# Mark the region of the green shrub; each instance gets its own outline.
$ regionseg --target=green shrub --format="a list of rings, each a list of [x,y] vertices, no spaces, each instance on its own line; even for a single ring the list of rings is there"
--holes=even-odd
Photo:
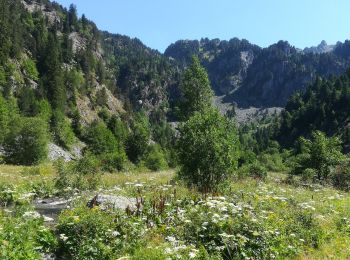
[[[13,185],[10,185],[0,184],[0,206],[7,206],[13,203],[14,202],[15,188]]]
[[[128,132],[128,128],[126,124],[119,118],[115,115],[114,116],[113,114],[108,123],[108,127],[115,137],[120,146],[124,146],[125,143],[127,139],[129,133]]]
[[[319,131],[312,132],[312,138],[309,140],[302,138],[300,139],[301,153],[297,155],[296,162],[292,170],[292,174],[302,174],[305,169],[314,169],[316,172],[316,179],[319,181],[323,180],[327,180],[330,174],[332,168],[340,164],[344,157],[341,151],[341,142],[337,137],[333,137],[329,138],[323,133]]]
[[[100,183],[101,178],[100,173],[100,162],[95,156],[90,154],[86,154],[85,156],[76,162],[74,162],[72,166],[73,176],[75,177],[73,183],[73,188],[75,188],[81,190],[95,190]]]
[[[101,163],[101,169],[104,171],[112,172],[124,170],[127,159],[127,157],[124,151],[122,149],[122,152],[117,152],[113,153],[103,154],[99,156],[99,159]]]
[[[39,78],[39,73],[36,67],[36,65],[34,61],[32,59],[28,58],[23,60],[22,59],[22,63],[23,69],[24,69],[27,76],[28,77],[32,80],[37,81]]]
[[[64,114],[60,111],[58,110],[54,110],[51,122],[52,128],[52,133],[53,131],[55,141],[60,145],[68,149],[70,149],[72,145],[75,141],[76,140],[75,135],[72,129],[71,124]]]
[[[0,244],[0,259],[31,259],[29,260],[41,259],[43,253],[54,252],[57,246],[57,241],[54,233],[45,226],[42,218],[32,213],[31,209],[23,208],[14,208],[15,213],[11,215],[0,210],[0,240],[2,241]]]
[[[148,151],[143,160],[146,167],[151,170],[153,171],[157,171],[166,169],[168,166],[164,153],[161,148],[160,146],[155,144],[155,145],[150,146]]]
[[[350,167],[349,162],[345,162],[347,163],[344,163],[335,168],[335,170],[331,173],[330,178],[331,182],[335,187],[343,190],[348,191],[350,190]]]
[[[20,165],[31,165],[39,163],[43,161],[47,158],[48,140],[49,142],[48,133],[48,129],[47,125],[44,121],[39,118],[20,118],[12,123],[11,132],[7,135],[4,144],[5,158],[5,162]]]
[[[0,135],[0,144],[2,144],[5,139],[5,138],[9,131],[10,113],[9,109],[10,109],[8,104],[6,100],[3,98],[1,94],[0,95],[0,130],[1,128]]]
[[[259,155],[258,160],[270,171],[279,172],[283,171],[287,169],[285,165],[284,164],[283,159],[280,153],[276,152],[278,153],[271,153],[273,154],[265,153]]]
[[[132,252],[138,248],[144,229],[139,220],[127,216],[116,212],[112,214],[106,211],[102,211],[97,208],[91,210],[85,207],[75,209],[71,211],[65,211],[60,216],[57,231],[61,239],[60,241],[59,254],[67,259],[117,259],[127,253]]]
[[[265,179],[267,175],[267,171],[265,167],[257,161],[249,165],[248,172],[249,170],[249,176],[253,177],[254,178],[261,179]]]
[[[181,167],[179,174],[180,178],[184,179],[188,184],[197,186],[200,190],[205,191],[213,190],[232,173],[236,168],[239,154],[238,149],[239,146],[237,134],[234,123],[224,117],[215,109],[209,109],[201,113],[197,113],[186,122],[180,126],[179,132],[180,134],[178,145],[179,163]]]
[[[126,152],[130,161],[134,163],[138,163],[146,153],[148,148],[150,137],[150,127],[148,119],[145,114],[141,113],[137,113],[131,125],[131,132],[126,141]]]
[[[306,168],[308,169],[304,169],[302,174],[301,179],[303,181],[311,181],[315,180],[315,179],[317,175],[317,173],[315,169],[314,169]]]
[[[90,152],[96,155],[99,155],[113,153],[118,152],[119,146],[113,134],[112,133],[106,126],[103,122],[96,122],[94,123],[88,127],[85,137]]]
[[[55,180],[55,186],[61,194],[67,195],[75,189],[82,190],[95,190],[100,183],[101,178],[100,173],[100,162],[95,156],[90,154],[86,154],[83,158],[75,162],[65,163],[62,159],[55,162],[54,166],[57,172],[57,176]]]

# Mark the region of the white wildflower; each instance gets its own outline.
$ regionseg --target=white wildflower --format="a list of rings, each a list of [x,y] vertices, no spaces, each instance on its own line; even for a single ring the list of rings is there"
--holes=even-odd
[[[113,231],[112,234],[113,237],[116,237],[120,235],[121,234],[117,231]]]
[[[176,240],[176,238],[172,236],[168,236],[167,235],[166,240],[170,242],[175,242]]]
[[[60,234],[60,239],[65,242],[68,238],[65,234],[61,233],[63,234]]]
[[[189,258],[191,259],[196,257],[197,253],[196,255],[196,252],[192,251],[189,253]]]

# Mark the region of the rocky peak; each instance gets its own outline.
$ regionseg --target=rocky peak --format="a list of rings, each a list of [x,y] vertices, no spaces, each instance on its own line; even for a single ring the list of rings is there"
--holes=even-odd
[[[324,40],[323,39],[319,45],[315,47],[315,46],[307,48],[304,49],[304,53],[312,53],[316,54],[327,53],[333,51],[335,46],[333,45],[328,45],[326,41]]]

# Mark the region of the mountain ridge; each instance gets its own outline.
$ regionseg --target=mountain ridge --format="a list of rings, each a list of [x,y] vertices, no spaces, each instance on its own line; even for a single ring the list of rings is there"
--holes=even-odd
[[[350,63],[349,58],[349,41],[342,43],[338,42],[332,49],[324,42],[317,47],[328,49],[322,51],[310,50],[302,51],[289,44],[287,41],[281,41],[266,48],[262,48],[247,41],[234,38],[229,41],[221,41],[217,39],[210,40],[206,38],[199,40],[180,40],[170,45],[163,55],[174,58],[184,66],[188,63],[191,56],[196,54],[201,60],[202,64],[207,70],[214,89],[217,95],[226,95],[225,102],[236,102],[240,107],[247,107],[251,106],[262,107],[284,106],[289,96],[296,91],[302,91],[317,78],[316,76],[328,77],[332,75],[338,76],[345,72]]]

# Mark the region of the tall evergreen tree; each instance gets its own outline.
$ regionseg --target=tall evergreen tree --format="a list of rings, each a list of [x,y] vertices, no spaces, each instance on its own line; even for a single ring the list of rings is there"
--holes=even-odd
[[[60,49],[56,35],[53,32],[49,34],[47,47],[46,48],[46,55],[44,61],[44,74],[43,78],[44,88],[46,90],[47,96],[53,108],[62,111],[64,110],[66,99],[64,84],[63,69],[62,71],[60,57],[61,56]]]

